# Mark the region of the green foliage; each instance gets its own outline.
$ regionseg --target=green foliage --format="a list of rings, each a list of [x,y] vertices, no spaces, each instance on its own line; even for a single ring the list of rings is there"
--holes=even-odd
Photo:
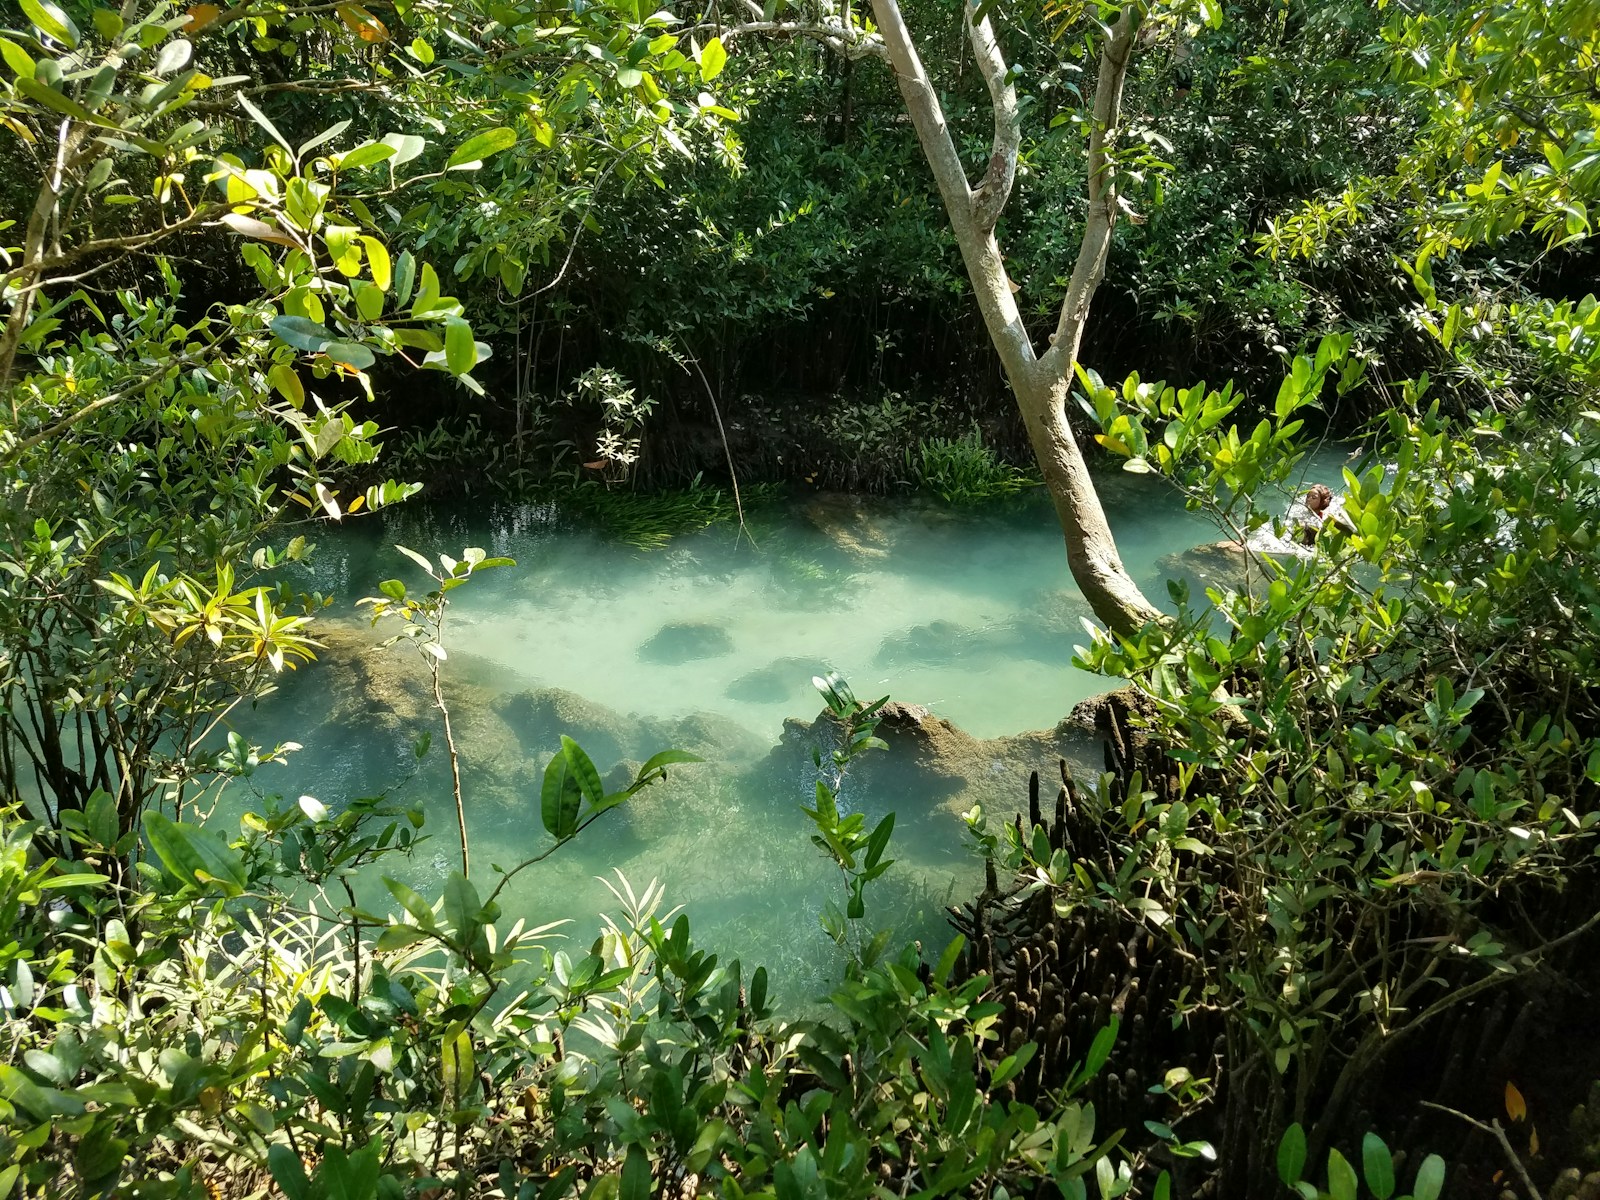
[[[0,909],[12,918],[0,965],[12,1043],[1,1069],[0,1144],[27,1194],[184,1195],[202,1180],[226,1190],[265,1170],[286,1196],[413,1196],[493,1178],[506,1194],[577,1195],[598,1186],[647,1195],[688,1172],[704,1194],[743,1195],[770,1189],[866,1197],[915,1177],[926,1195],[965,1195],[975,1185],[1022,1190],[1046,1179],[1075,1197],[1093,1172],[1104,1195],[1122,1192],[1138,1164],[1114,1156],[1115,1137],[1096,1136],[1092,1106],[1073,1098],[1105,1060],[1094,1054],[1047,1113],[995,1096],[1029,1056],[996,1047],[982,979],[951,983],[951,953],[930,973],[910,951],[875,967],[854,969],[830,999],[830,1021],[781,1023],[768,1010],[768,978],[696,947],[687,918],[662,911],[662,888],[611,887],[623,910],[584,953],[555,948],[553,927],[503,921],[500,893],[532,861],[502,873],[488,893],[454,873],[434,899],[389,876],[390,905],[334,905],[327,886],[413,846],[420,819],[378,797],[333,814],[308,799],[246,815],[234,839],[183,822],[152,825],[158,855],[121,885],[71,859],[38,858],[34,825],[0,817]],[[646,765],[632,792],[682,757],[667,754]],[[567,742],[559,759],[584,777],[582,752]],[[74,853],[91,859],[106,848],[74,838]]]
[[[914,452],[908,449],[905,456],[908,471],[917,486],[935,495],[946,504],[969,506],[1015,495],[1039,483],[1037,475],[1002,462],[984,442],[980,431],[976,427],[960,439],[933,438],[921,441]]]
[[[811,841],[835,862],[841,872],[849,895],[843,913],[831,899],[819,914],[823,929],[840,947],[848,944],[850,923],[865,917],[864,886],[883,875],[895,860],[884,858],[894,826],[894,813],[886,814],[869,832],[863,812],[842,814],[838,803],[844,776],[854,758],[869,750],[889,748],[875,733],[888,695],[868,705],[857,700],[846,681],[834,672],[825,677],[813,677],[813,684],[823,696],[829,715],[838,726],[838,744],[830,751],[829,768],[824,770],[820,747],[812,750],[819,777],[815,781],[815,808],[801,807],[818,830]],[[854,950],[859,960],[869,965],[881,954],[890,937],[887,930],[864,948],[858,943]]]
[[[1391,1040],[1473,995],[1537,967],[1548,950],[1594,926],[1593,918],[1564,919],[1530,944],[1502,914],[1509,897],[1532,912],[1591,874],[1600,843],[1600,752],[1593,701],[1600,678],[1600,571],[1592,531],[1600,421],[1578,396],[1543,396],[1540,411],[1445,417],[1420,380],[1379,424],[1365,464],[1344,472],[1344,523],[1325,523],[1309,558],[1285,564],[1258,555],[1241,590],[1208,592],[1213,611],[1193,610],[1176,584],[1177,622],[1127,639],[1098,635],[1080,661],[1106,674],[1130,679],[1159,715],[1152,732],[1176,763],[1171,785],[1134,777],[1106,814],[1114,851],[1103,861],[1034,863],[1064,908],[1115,906],[1193,955],[1200,972],[1188,1002],[1220,1011],[1239,1042],[1238,1070],[1256,1072],[1257,1092],[1237,1085],[1229,1109],[1248,1102],[1283,1121],[1304,1120],[1308,1096],[1343,1100],[1384,1062]],[[1348,389],[1361,371],[1346,339],[1326,339],[1316,355],[1296,359],[1272,410],[1248,435],[1225,423],[1241,399],[1235,392],[1126,382],[1119,394],[1083,375],[1105,447],[1168,479],[1238,536],[1266,522],[1265,490],[1292,480],[1303,414],[1326,392]],[[1332,970],[1321,954],[1331,944],[1364,968]],[[1031,862],[1028,842],[1013,838],[1009,855]],[[1228,882],[1241,869],[1259,884],[1240,891]],[[1292,1100],[1272,1078],[1297,1079]]]
[[[1286,1130],[1277,1148],[1277,1172],[1283,1184],[1306,1200],[1355,1200],[1361,1194],[1378,1200],[1438,1200],[1445,1180],[1445,1162],[1437,1155],[1428,1155],[1418,1167],[1411,1191],[1396,1197],[1397,1167],[1389,1148],[1376,1134],[1368,1133],[1363,1139],[1360,1159],[1362,1170],[1360,1178],[1348,1159],[1336,1147],[1328,1151],[1326,1189],[1304,1179],[1307,1156],[1306,1137],[1301,1125],[1294,1123]],[[1362,1181],[1367,1185],[1364,1193],[1359,1189]]]

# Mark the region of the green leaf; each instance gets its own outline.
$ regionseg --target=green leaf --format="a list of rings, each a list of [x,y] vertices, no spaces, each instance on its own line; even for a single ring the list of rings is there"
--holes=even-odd
[[[564,753],[556,753],[545,770],[541,791],[541,816],[544,827],[554,838],[564,839],[572,836],[576,831],[578,813],[582,802],[582,788]]]
[[[648,781],[658,772],[663,774],[666,766],[676,764],[698,763],[706,761],[701,757],[682,750],[670,749],[658,753],[650,758],[639,770],[636,779],[639,783]]]
[[[459,1106],[469,1088],[474,1082],[474,1053],[470,1036],[467,1032],[463,1031],[452,1038],[448,1037],[441,1044],[441,1072],[446,1090],[455,1105]]]
[[[604,788],[598,772],[589,756],[571,737],[561,734],[562,753],[567,759],[569,768],[577,780],[585,796],[591,804],[599,804],[604,797]]]
[[[34,77],[36,66],[32,57],[18,45],[4,38],[0,38],[0,56],[16,76],[27,78]]]
[[[477,163],[516,144],[518,137],[516,131],[508,127],[496,127],[475,134],[457,148],[447,160],[446,169],[458,168]]]
[[[328,342],[323,351],[327,356],[335,361],[358,370],[364,370],[374,364],[375,356],[369,348],[359,343],[342,340]]]
[[[215,881],[234,894],[242,891],[247,881],[244,865],[238,854],[217,834],[195,825],[174,823],[159,812],[148,812],[144,819],[144,830],[152,849],[170,873],[183,882],[198,885]]]
[[[648,1152],[642,1144],[634,1143],[628,1149],[620,1181],[619,1200],[650,1200],[652,1193],[652,1173]]]
[[[483,907],[482,900],[473,884],[459,872],[452,871],[446,880],[444,892],[444,913],[446,920],[453,931],[464,938],[471,937],[481,923],[479,916]]]
[[[445,361],[452,375],[466,375],[476,365],[478,357],[470,325],[460,317],[447,317],[445,321]]]
[[[1390,1152],[1383,1140],[1374,1133],[1368,1132],[1364,1137],[1362,1147],[1363,1170],[1367,1187],[1378,1200],[1389,1200],[1395,1189],[1394,1163]]]
[[[1438,1200],[1444,1185],[1446,1173],[1446,1163],[1437,1153],[1426,1157],[1418,1170],[1412,1193],[1414,1200]]]
[[[369,271],[374,285],[382,292],[388,292],[392,279],[392,270],[390,257],[387,248],[381,240],[368,235],[362,235],[361,240],[366,250]]]
[[[65,1116],[77,1116],[85,1111],[85,1104],[75,1097],[54,1089],[36,1084],[18,1069],[0,1063],[0,1100],[8,1101],[37,1120],[44,1121]]]
[[[302,316],[279,315],[272,320],[271,327],[274,334],[285,343],[307,353],[320,353],[336,340],[336,335],[325,326]]]
[[[269,1148],[267,1156],[268,1165],[274,1180],[289,1200],[306,1200],[310,1193],[310,1184],[298,1155],[286,1145],[278,1142]]]
[[[1298,1122],[1289,1126],[1280,1141],[1277,1153],[1277,1169],[1280,1180],[1288,1187],[1293,1187],[1302,1177],[1307,1154],[1305,1132]]]
[[[241,93],[236,93],[235,98],[239,104],[253,120],[292,156],[294,152],[292,147],[266,115]]]
[[[702,80],[709,82],[721,74],[726,64],[728,55],[719,38],[711,38],[701,51],[700,61]]]
[[[383,882],[392,895],[423,929],[432,930],[435,926],[435,918],[431,906],[416,892],[404,883],[389,877],[384,877]]]
[[[369,142],[354,148],[339,158],[339,170],[353,170],[372,165],[396,157],[397,152],[394,146],[384,142]]]
[[[20,0],[20,6],[29,21],[49,37],[71,48],[76,48],[80,40],[79,31],[70,18],[53,0]]]
[[[1334,1200],[1357,1200],[1358,1188],[1358,1181],[1355,1170],[1337,1149],[1331,1149],[1329,1153],[1328,1170],[1328,1191]]]
[[[410,300],[415,280],[416,268],[416,260],[409,251],[402,251],[395,263],[395,299],[397,306],[404,306]]]
[[[1098,1031],[1078,1075],[1077,1082],[1081,1083],[1094,1078],[1104,1066],[1109,1057],[1119,1031],[1120,1022],[1118,1017],[1113,1016],[1107,1025]]]
[[[381,144],[391,147],[394,151],[392,165],[398,166],[413,160],[423,154],[427,143],[423,137],[415,135],[394,133],[386,135],[380,140]]]
[[[305,402],[305,394],[303,385],[290,362],[279,362],[267,371],[267,381],[296,409],[303,409]]]

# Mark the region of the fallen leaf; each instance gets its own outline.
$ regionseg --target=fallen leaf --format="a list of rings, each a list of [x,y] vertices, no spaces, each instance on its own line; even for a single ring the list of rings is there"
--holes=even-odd
[[[1513,1083],[1508,1080],[1505,1087],[1505,1106],[1508,1117],[1514,1122],[1520,1122],[1526,1119],[1527,1113],[1526,1103],[1523,1096]]]

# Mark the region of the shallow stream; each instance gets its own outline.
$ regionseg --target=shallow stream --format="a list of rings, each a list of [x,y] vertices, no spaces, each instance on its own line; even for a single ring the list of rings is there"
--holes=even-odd
[[[462,753],[475,877],[491,881],[490,864],[510,867],[549,843],[538,819],[539,776],[562,732],[577,738],[604,774],[673,745],[703,754],[707,763],[683,768],[512,884],[503,907],[533,924],[570,917],[569,937],[582,948],[598,933],[598,913],[619,907],[597,878],[621,871],[637,890],[659,877],[670,905],[683,905],[701,942],[771,968],[789,999],[802,1001],[825,986],[838,961],[817,920],[823,901],[841,896],[837,874],[812,845],[798,805],[813,794],[810,723],[822,707],[810,679],[835,669],[868,701],[886,693],[953,722],[931,739],[899,737],[846,778],[841,800],[872,815],[896,811],[895,868],[869,891],[869,920],[927,940],[946,937],[942,907],[968,898],[980,877],[957,814],[977,800],[1002,813],[1025,805],[1027,772],[1053,775],[1058,755],[1090,763],[1098,757],[1087,738],[1054,728],[1077,702],[1109,684],[1070,665],[1087,608],[1069,580],[1059,529],[1047,500],[1036,494],[995,510],[959,513],[918,500],[809,496],[755,514],[746,532],[719,526],[647,554],[562,523],[548,507],[452,508],[414,504],[321,536],[314,585],[341,598],[318,627],[328,649],[236,725],[259,743],[291,738],[304,748],[251,780],[262,791],[314,795],[330,806],[378,791],[409,771],[413,738],[437,725],[414,649],[384,648],[352,602],[392,576],[415,588],[426,581],[391,544],[456,555],[468,544],[517,559],[517,567],[483,574],[452,594],[444,680]],[[1151,598],[1163,602],[1176,555],[1217,535],[1163,486],[1120,473],[1105,480],[1105,499],[1125,562]],[[432,895],[457,860],[442,739],[433,750],[399,796],[425,798],[432,840],[389,871]]]

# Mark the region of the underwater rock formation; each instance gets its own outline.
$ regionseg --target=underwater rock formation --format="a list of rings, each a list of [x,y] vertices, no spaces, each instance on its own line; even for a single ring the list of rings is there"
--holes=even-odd
[[[821,493],[810,499],[802,509],[805,519],[831,541],[836,548],[856,561],[887,558],[892,539],[873,518],[866,503],[861,497],[849,494]]]
[[[741,676],[730,684],[724,693],[728,698],[750,703],[771,703],[791,698],[796,699],[814,694],[810,683],[811,677],[827,673],[827,667],[817,660],[787,656]]]
[[[674,622],[664,625],[639,648],[638,656],[642,661],[674,665],[730,654],[734,648],[732,638],[721,626],[707,622]]]
[[[1065,720],[1053,728],[993,739],[978,739],[923,706],[895,701],[885,706],[877,733],[889,746],[889,751],[863,754],[852,763],[840,798],[848,805],[856,795],[870,796],[872,813],[900,810],[908,815],[943,806],[953,819],[977,802],[1003,815],[1017,811],[1023,788],[1031,772],[1063,758],[1082,765],[1100,756],[1096,737],[1081,727]],[[809,797],[816,774],[811,751],[821,753],[825,771],[840,728],[825,710],[810,722],[792,718],[785,722],[779,745],[769,754],[766,765],[774,778],[778,797]],[[951,851],[959,849],[958,829],[936,824],[915,835],[941,839]]]
[[[1194,595],[1197,600],[1206,588],[1242,590],[1250,580],[1260,580],[1266,568],[1260,555],[1237,542],[1218,541],[1199,545],[1181,552],[1165,555],[1157,561],[1157,569],[1163,579],[1184,579],[1199,587]]]

